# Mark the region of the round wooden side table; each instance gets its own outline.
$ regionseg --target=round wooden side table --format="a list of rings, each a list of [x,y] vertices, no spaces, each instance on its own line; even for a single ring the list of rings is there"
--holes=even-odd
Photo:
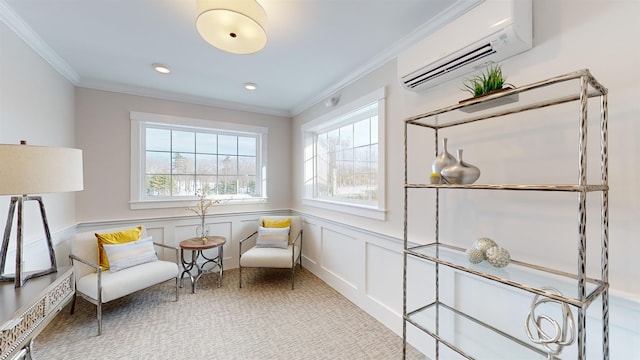
[[[184,269],[180,277],[180,287],[182,287],[182,278],[188,273],[191,281],[191,287],[192,293],[195,293],[196,285],[197,281],[205,274],[212,273],[217,273],[218,277],[218,287],[221,287],[223,272],[223,246],[226,242],[226,238],[222,236],[208,236],[204,242],[200,237],[187,239],[180,242],[180,247],[181,261]],[[203,252],[217,247],[218,252],[216,257],[208,258]],[[185,250],[191,251],[191,257],[189,261],[186,260],[184,254]],[[201,258],[205,260],[201,265],[197,261]],[[214,265],[208,269],[204,267],[210,264]],[[218,271],[214,270],[218,267]]]

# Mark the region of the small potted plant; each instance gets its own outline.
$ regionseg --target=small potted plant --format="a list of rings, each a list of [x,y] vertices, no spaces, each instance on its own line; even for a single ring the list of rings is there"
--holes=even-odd
[[[461,104],[492,94],[515,88],[512,84],[506,83],[506,79],[503,75],[500,64],[491,63],[483,72],[470,78],[465,79],[462,90],[470,92],[474,97],[465,99],[458,102]],[[479,103],[468,104],[459,110],[469,113],[518,101],[519,97],[517,93],[502,96]]]
[[[470,78],[465,79],[464,84],[464,90],[470,92],[475,97],[481,96],[505,88],[513,88],[513,85],[506,83],[506,78],[503,76],[500,64],[491,63],[485,71]]]

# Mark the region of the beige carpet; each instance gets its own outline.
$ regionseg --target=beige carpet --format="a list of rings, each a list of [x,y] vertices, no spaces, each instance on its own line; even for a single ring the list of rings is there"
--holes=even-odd
[[[295,359],[402,359],[402,339],[306,270],[297,272],[296,289],[291,291],[289,271],[256,269],[245,270],[243,290],[237,286],[238,269],[225,272],[222,288],[217,288],[216,275],[207,275],[199,282],[196,294],[191,294],[186,278],[178,303],[174,302],[172,283],[164,283],[107,304],[103,308],[103,335],[98,337],[95,306],[78,297],[75,315],[70,315],[68,305],[35,340],[33,352],[36,360],[77,359]],[[407,359],[425,358],[418,352],[410,348]]]

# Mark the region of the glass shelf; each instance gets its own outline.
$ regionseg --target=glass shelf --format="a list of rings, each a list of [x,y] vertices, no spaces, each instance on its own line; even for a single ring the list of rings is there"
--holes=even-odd
[[[473,264],[468,261],[465,255],[465,249],[449,245],[436,243],[407,248],[407,254],[426,259],[442,265],[489,279],[533,293],[538,294],[579,307],[590,304],[605,288],[600,280],[587,278],[585,286],[586,296],[583,302],[578,295],[578,280],[576,275],[545,268],[512,259],[509,265],[503,268],[496,268],[485,262]],[[550,287],[560,290],[562,296],[543,289]]]
[[[405,184],[405,188],[430,188],[453,189],[470,189],[493,190],[510,190],[533,191],[550,191],[573,192],[581,192],[604,191],[609,190],[608,185],[583,185],[561,184],[531,184],[527,185],[519,184],[465,184],[461,185],[439,184],[428,184],[415,183],[411,184]]]
[[[462,355],[472,359],[517,359],[521,360],[536,359],[548,359],[546,353],[531,344],[515,338],[476,319],[450,307],[442,303],[433,303],[407,314],[407,321]],[[436,315],[439,321],[440,329],[436,327]],[[551,359],[558,359],[556,356]]]

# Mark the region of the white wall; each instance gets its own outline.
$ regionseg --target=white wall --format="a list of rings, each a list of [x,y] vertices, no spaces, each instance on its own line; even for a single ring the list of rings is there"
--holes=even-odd
[[[268,203],[253,205],[220,205],[211,209],[210,214],[225,212],[252,211],[270,209],[288,209],[290,201],[290,140],[291,122],[289,118],[212,107],[83,88],[76,88],[76,129],[78,146],[84,149],[85,163],[85,190],[77,195],[76,202],[77,221],[81,222],[126,219],[193,215],[182,208],[143,210],[133,210],[129,209],[130,190],[130,139],[131,127],[129,113],[133,111],[200,119],[262,126],[268,128],[267,173],[268,181],[267,185]]]
[[[640,251],[639,194],[640,167],[639,122],[640,106],[634,96],[637,92],[634,87],[640,78],[634,70],[640,59],[635,43],[640,33],[637,17],[640,12],[640,3],[636,1],[567,1],[535,0],[534,5],[534,49],[503,62],[503,70],[509,82],[518,86],[587,67],[609,91],[610,278],[611,292],[611,358],[640,358],[640,284],[635,278],[638,272],[636,256]],[[300,126],[330,111],[319,103],[294,118],[293,140],[293,181],[296,191],[292,207],[312,219],[314,224],[305,238],[317,255],[307,265],[322,278],[397,332],[401,329],[401,303],[402,255],[398,248],[403,235],[403,118],[452,104],[470,96],[460,91],[461,79],[417,94],[401,89],[397,82],[396,63],[392,61],[341,91],[341,105],[382,86],[387,86],[387,221],[375,221],[344,213],[333,213],[301,204],[302,172]],[[489,236],[510,250],[514,258],[576,272],[577,213],[575,200],[526,195],[517,198],[518,206],[513,206],[513,193],[479,193],[448,195],[449,217],[443,222],[442,235],[446,240],[467,247],[478,237]],[[499,179],[506,181],[575,182],[577,123],[577,108],[562,108],[558,114],[548,110],[528,116],[516,126],[500,121],[448,133],[450,149],[465,148],[465,160],[480,167],[487,182]],[[531,295],[481,286],[469,295],[478,300],[526,310],[531,300]],[[413,161],[421,161],[425,183],[433,155],[433,145],[428,141],[411,149]],[[419,197],[411,212],[414,223],[423,218],[432,221],[432,199]],[[588,268],[592,274],[599,266],[599,250],[590,242]],[[599,351],[599,328],[589,325],[590,354]],[[589,207],[590,235],[599,236],[597,207]],[[414,241],[427,241],[433,232],[427,225],[411,232]],[[426,281],[409,300],[417,303],[428,297],[430,281]],[[464,277],[456,277],[457,291],[465,295],[471,286]],[[598,175],[597,155],[590,158],[590,175]],[[522,319],[506,326],[523,335]],[[380,294],[371,288],[370,284],[388,291]],[[464,207],[450,208],[462,202]],[[382,276],[379,266],[386,268]],[[572,357],[570,348],[565,356]]]
[[[4,23],[0,22],[0,143],[17,144],[22,140],[26,140],[27,144],[49,146],[75,147],[74,112],[74,89],[72,84],[54,70],[13,32]],[[48,254],[43,257],[33,256],[46,248],[40,212],[36,201],[25,202],[24,212],[25,270],[48,268]],[[75,225],[74,193],[44,194],[43,198],[51,231],[57,232]],[[10,200],[10,196],[0,196],[0,233],[4,233],[5,224]],[[15,241],[11,240],[6,272],[13,274]],[[15,216],[12,230],[12,240],[16,236],[16,218]],[[40,267],[41,261],[46,263]]]

